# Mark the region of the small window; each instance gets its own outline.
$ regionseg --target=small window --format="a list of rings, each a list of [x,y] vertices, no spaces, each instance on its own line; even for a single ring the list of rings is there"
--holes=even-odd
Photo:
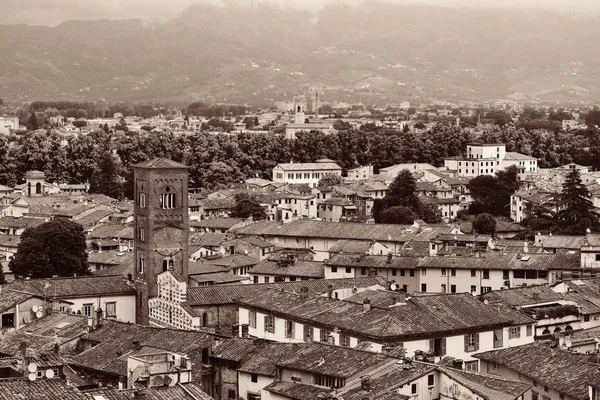
[[[410,277],[414,277],[415,276],[415,272],[414,270],[410,270],[409,273]]]
[[[526,337],[527,335],[529,337],[533,335],[533,325],[527,325],[526,328]]]
[[[600,261],[600,254],[595,254],[595,261]]]
[[[93,310],[93,304],[89,303],[87,304],[83,304],[82,309],[82,314],[89,317],[90,316],[92,316]]]
[[[435,376],[434,374],[430,374],[429,376],[428,374],[428,387],[431,387],[435,385]]]
[[[139,207],[144,208],[145,208],[146,204],[146,197],[145,193],[139,193]]]
[[[456,276],[456,269],[452,268],[454,269],[451,269],[451,276]]]
[[[332,266],[331,268],[331,272],[333,273],[337,273],[337,268],[336,266]]]
[[[483,273],[483,279],[489,279],[489,270],[484,270]]]
[[[456,293],[457,290],[456,285],[452,284],[450,287],[451,291],[451,293]]]
[[[250,311],[249,316],[249,327],[255,329],[257,325],[257,315],[255,311]]]
[[[116,302],[108,302],[106,303],[105,304],[105,314],[107,318],[115,318],[116,316]]]
[[[471,277],[476,277],[476,269],[471,269]]]
[[[352,273],[352,268],[350,267],[346,267],[345,272],[348,273]]]
[[[411,394],[417,394],[417,383],[413,383],[412,385],[411,383]]]
[[[256,374],[251,374],[251,382],[253,383],[257,383],[258,381],[258,375]]]
[[[421,292],[427,292],[427,285],[424,283],[422,283],[421,286]]]
[[[236,390],[234,389],[229,389],[228,392],[228,400],[237,400]]]
[[[444,268],[441,269],[441,274],[442,276],[446,276],[446,269]]]
[[[145,260],[144,255],[140,255],[138,263],[138,272],[143,274],[145,269]]]
[[[293,338],[294,336],[294,322],[290,321],[285,321],[285,337],[288,338]]]

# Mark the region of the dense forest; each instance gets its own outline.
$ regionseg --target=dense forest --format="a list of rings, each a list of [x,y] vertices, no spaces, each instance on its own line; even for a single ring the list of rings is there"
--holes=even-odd
[[[213,134],[204,132],[172,133],[95,132],[66,138],[51,131],[38,131],[25,134],[0,137],[0,184],[11,186],[23,182],[25,172],[34,169],[45,171],[48,181],[74,183],[90,182],[96,191],[104,192],[108,190],[116,196],[114,182],[123,181],[121,195],[128,195],[132,173],[132,165],[152,157],[168,157],[189,165],[191,184],[199,188],[210,190],[231,185],[250,177],[270,178],[271,169],[279,162],[307,162],[325,158],[333,159],[346,170],[361,165],[374,164],[375,170],[398,163],[425,162],[438,166],[443,165],[444,158],[463,154],[468,142],[506,142],[507,151],[516,151],[540,158],[539,167],[554,167],[571,162],[600,167],[600,134],[596,128],[574,133],[569,131],[528,130],[509,124],[494,127],[477,136],[467,130],[454,126],[439,124],[430,129],[422,132],[409,132],[366,126],[361,129],[348,129],[329,135],[313,132],[299,134],[297,140],[288,140],[280,136],[265,133]]]

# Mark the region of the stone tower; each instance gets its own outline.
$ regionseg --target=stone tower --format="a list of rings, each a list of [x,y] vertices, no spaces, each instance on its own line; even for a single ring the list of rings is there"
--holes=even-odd
[[[158,296],[157,275],[167,270],[171,270],[187,282],[188,268],[188,168],[184,165],[165,158],[157,158],[134,166],[134,227],[134,252],[135,266],[134,281],[138,288],[138,297],[136,323],[148,325],[148,299]]]
[[[36,196],[40,196],[45,194],[45,174],[41,171],[34,170],[26,172],[25,176],[26,182],[25,191],[25,195],[29,197]]]
[[[303,123],[305,123],[305,115],[307,104],[306,97],[303,95],[299,95],[294,98],[294,107],[295,117],[294,122],[298,124]]]

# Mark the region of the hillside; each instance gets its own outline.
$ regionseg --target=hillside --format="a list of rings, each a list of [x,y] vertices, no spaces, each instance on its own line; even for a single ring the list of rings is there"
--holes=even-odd
[[[69,21],[54,27],[18,25],[0,27],[0,97],[16,100],[55,99],[162,100],[195,100],[256,103],[288,97],[306,87],[324,89],[326,100],[387,101],[419,98],[455,99],[476,101],[499,98],[590,101],[600,98],[600,43],[595,39],[598,20],[569,17],[549,12],[517,11],[394,5],[369,2],[357,7],[338,4],[328,5],[316,14],[266,5],[249,7],[192,6],[176,18],[161,24],[132,20]]]

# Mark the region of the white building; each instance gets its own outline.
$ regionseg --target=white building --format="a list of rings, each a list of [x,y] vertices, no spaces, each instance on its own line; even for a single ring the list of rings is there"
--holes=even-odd
[[[15,130],[19,128],[19,119],[18,117],[6,116],[0,116],[0,134],[8,134],[11,130]]]
[[[323,160],[313,163],[291,163],[279,164],[273,168],[273,182],[292,184],[307,184],[312,187],[316,187],[320,179],[327,174],[333,174],[341,177],[342,173],[342,168],[334,162],[330,160]]]
[[[457,177],[476,177],[482,175],[493,175],[499,171],[502,171],[511,166],[517,166],[519,173],[532,172],[537,172],[538,168],[536,158],[518,153],[514,152],[506,152],[506,144],[495,143],[491,144],[467,144],[467,153],[465,157],[453,157],[444,160],[444,167],[448,170],[455,172]]]

